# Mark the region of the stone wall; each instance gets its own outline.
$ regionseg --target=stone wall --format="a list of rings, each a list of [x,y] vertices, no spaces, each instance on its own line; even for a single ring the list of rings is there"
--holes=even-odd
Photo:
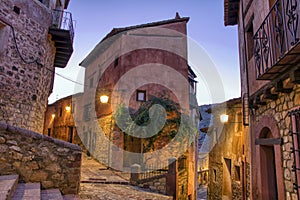
[[[208,198],[206,199],[213,200],[218,199],[222,199],[222,189],[223,173],[223,168],[222,163],[215,163],[212,165],[211,161],[210,164],[209,178],[208,185]],[[210,155],[211,157],[211,154]]]
[[[270,130],[273,132],[275,129],[279,131],[280,137],[283,141],[281,148],[282,163],[281,165],[283,173],[284,195],[286,199],[298,199],[297,195],[296,190],[293,189],[293,183],[295,183],[295,173],[291,171],[294,163],[294,158],[291,151],[292,143],[292,138],[289,134],[290,128],[290,118],[288,112],[299,107],[300,105],[300,85],[296,84],[294,87],[292,92],[287,94],[283,93],[279,93],[278,98],[273,101],[268,101],[265,106],[260,106],[255,112],[255,116],[254,120],[256,125],[260,124],[261,119],[265,116],[273,116],[274,120],[276,121],[277,127],[271,127],[274,129]],[[264,124],[264,126],[268,126],[268,124]]]
[[[0,121],[13,125],[42,133],[43,129],[44,117],[51,88],[52,77],[54,68],[53,64],[55,52],[54,44],[48,32],[52,17],[50,10],[37,1],[29,0],[20,1],[12,0],[0,0],[0,42],[1,46],[0,51]],[[19,9],[19,14],[15,10]]]
[[[81,145],[82,148],[85,148],[82,144],[81,139],[78,134],[76,127],[80,124],[76,124],[74,119],[76,115],[80,112],[79,106],[80,106],[81,97],[82,93],[78,93],[61,99],[50,105],[48,105],[47,110],[45,114],[45,118],[43,134],[46,135],[75,144]],[[78,116],[79,117],[82,115]]]
[[[222,109],[222,104],[214,106],[213,119],[213,123],[214,125],[208,133],[210,135],[212,148],[209,154],[209,170],[208,199],[235,199],[237,200],[245,198],[246,194],[243,195],[243,188],[246,193],[247,187],[247,162],[250,160],[247,153],[250,144],[247,139],[248,135],[247,130],[242,124],[241,103],[241,98],[233,99],[226,102],[226,112]],[[225,113],[228,115],[228,122],[224,123],[220,123],[219,116]]]
[[[161,176],[145,179],[138,181],[138,187],[150,189],[151,191],[160,193],[165,194],[166,194],[166,179],[165,175],[161,175]]]
[[[188,170],[186,169],[184,169],[178,172],[178,193],[177,191],[178,196],[178,200],[184,200],[188,199]]]
[[[79,192],[81,161],[81,148],[78,146],[30,131],[12,126],[0,123],[0,175],[13,174],[19,174],[21,181],[30,182],[41,182],[42,188],[48,189],[49,188],[59,188],[63,194],[75,194]]]

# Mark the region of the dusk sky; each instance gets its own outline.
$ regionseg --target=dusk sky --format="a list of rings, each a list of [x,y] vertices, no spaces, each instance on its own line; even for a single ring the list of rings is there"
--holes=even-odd
[[[188,35],[195,43],[207,53],[220,75],[222,80],[225,93],[225,100],[241,96],[240,95],[239,66],[238,56],[237,33],[237,26],[224,27],[224,0],[165,0],[161,1],[155,0],[150,1],[132,0],[122,0],[98,1],[94,0],[86,1],[71,0],[67,11],[71,12],[76,22],[74,44],[74,52],[66,68],[64,69],[55,69],[57,73],[77,82],[83,83],[83,69],[78,65],[107,33],[108,33],[114,28],[124,27],[175,18],[176,11],[183,17],[191,17],[187,25]],[[80,84],[76,84],[57,75],[56,74],[53,92],[49,98],[49,103],[52,103],[58,99],[68,96],[81,90]],[[209,103],[213,103],[205,86],[205,80],[201,80],[201,74],[198,79],[198,101],[199,105]],[[201,67],[190,64],[193,68],[197,68],[197,76]],[[208,78],[214,78],[214,76]]]

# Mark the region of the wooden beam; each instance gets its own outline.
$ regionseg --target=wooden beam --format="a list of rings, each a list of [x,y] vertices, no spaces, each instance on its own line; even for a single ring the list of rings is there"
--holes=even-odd
[[[263,100],[264,99],[260,97],[264,95],[259,94],[261,95],[256,96],[255,100],[255,104],[262,105],[266,105],[267,103],[267,102]]]
[[[283,84],[283,82],[284,81],[280,80],[276,83],[275,87],[275,91],[278,92],[285,93],[289,93],[293,91],[293,88],[285,88]]]
[[[255,145],[264,145],[268,146],[275,145],[281,145],[282,143],[282,139],[280,138],[258,138],[260,139],[255,139]]]
[[[272,91],[271,93],[271,88],[269,88],[265,90],[263,95],[263,99],[272,100],[276,100],[278,98],[278,94],[273,93]]]

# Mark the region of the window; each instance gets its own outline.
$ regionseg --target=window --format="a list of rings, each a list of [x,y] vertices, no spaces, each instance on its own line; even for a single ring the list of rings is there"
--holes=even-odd
[[[224,163],[226,168],[223,170],[227,170],[227,171],[231,177],[231,159],[224,158]]]
[[[88,104],[84,106],[83,120],[88,121],[89,121],[91,116],[90,117],[91,112],[90,114],[91,110],[91,104]]]
[[[137,93],[136,100],[139,101],[146,101],[146,91],[138,90],[137,89]]]
[[[246,38],[247,52],[248,60],[249,60],[253,57],[254,51],[254,44],[253,35],[254,37],[253,29],[253,25],[252,20],[250,24],[246,30]]]
[[[216,169],[213,169],[213,181],[216,182],[217,180],[217,173]]]
[[[51,128],[48,128],[48,133],[47,134],[50,138],[51,134]]]
[[[14,6],[13,9],[14,12],[19,15],[20,13],[20,8],[16,6]]]
[[[62,107],[60,107],[60,115],[59,115],[61,118],[62,114]]]
[[[186,163],[187,159],[186,156],[181,156],[178,160],[178,171],[185,170],[187,166],[186,167]]]
[[[235,166],[235,181],[241,181],[241,175],[240,170],[240,166]]]
[[[71,113],[74,113],[75,107],[75,103],[73,101],[71,108]]]
[[[89,87],[92,88],[94,83],[94,78],[92,76],[90,79],[90,83]]]
[[[68,128],[68,142],[73,143],[73,134],[74,130],[73,132],[73,128],[74,127],[70,126]]]
[[[292,136],[292,145],[291,149],[294,157],[297,157],[297,155],[300,149],[300,134],[299,136],[300,128],[300,109],[289,112],[290,120],[291,121],[290,132]],[[300,164],[299,159],[295,159],[292,168],[293,171],[295,171],[295,180],[294,185],[297,189],[298,187],[298,192],[300,192],[300,187],[299,189],[300,183],[300,176],[299,178]]]

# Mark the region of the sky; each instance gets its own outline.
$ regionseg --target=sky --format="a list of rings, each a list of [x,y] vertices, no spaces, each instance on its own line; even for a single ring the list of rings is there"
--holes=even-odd
[[[189,63],[196,72],[198,76],[198,86],[197,93],[198,104],[201,105],[235,98],[240,96],[240,83],[239,70],[238,49],[237,26],[224,27],[224,0],[165,0],[161,1],[155,0],[148,1],[142,0],[113,0],[105,1],[93,0],[85,1],[71,0],[67,11],[71,12],[75,25],[74,51],[70,59],[66,68],[62,69],[56,68],[56,72],[54,84],[53,92],[49,98],[49,103],[52,103],[59,99],[73,94],[82,90],[82,85],[73,82],[83,83],[82,75],[85,70],[78,65],[103,38],[108,33],[114,28],[124,27],[169,19],[173,19],[177,11],[181,17],[190,17],[187,27],[188,36],[193,43],[197,46],[194,51],[196,57],[199,62],[192,61]],[[197,53],[199,49],[206,54],[216,71],[219,75],[215,74],[207,76],[205,73],[201,75],[202,67],[201,60]],[[225,94],[224,99],[212,99],[213,93],[208,85],[210,80],[218,79],[220,77]],[[62,78],[60,75],[68,78]]]

